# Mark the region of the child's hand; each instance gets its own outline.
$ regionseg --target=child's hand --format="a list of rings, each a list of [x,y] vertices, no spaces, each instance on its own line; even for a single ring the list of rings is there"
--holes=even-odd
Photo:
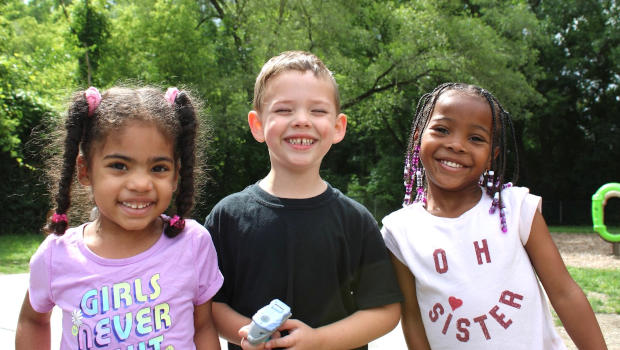
[[[283,337],[272,337],[272,339],[265,343],[265,349],[282,348],[297,350],[308,349],[322,349],[321,340],[317,334],[317,330],[310,327],[301,321],[294,319],[288,319],[279,329],[280,331],[284,330],[288,330],[289,334]]]
[[[241,341],[240,346],[245,350],[261,350],[266,349],[265,343],[263,342],[256,345],[252,345],[247,339],[248,333],[250,328],[250,324],[247,325],[240,328],[238,333],[241,338]],[[279,331],[277,331],[272,334],[271,339],[276,339],[281,337],[281,335]]]

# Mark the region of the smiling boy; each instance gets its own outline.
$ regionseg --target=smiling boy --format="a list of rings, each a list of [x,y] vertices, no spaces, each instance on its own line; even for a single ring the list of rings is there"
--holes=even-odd
[[[321,161],[333,144],[340,142],[345,137],[347,117],[340,112],[338,89],[332,74],[316,56],[302,51],[289,51],[272,58],[263,67],[256,80],[254,95],[254,109],[248,113],[248,122],[253,136],[257,141],[266,143],[271,165],[269,174],[257,183],[220,201],[208,216],[205,225],[211,234],[217,250],[219,266],[225,277],[224,285],[215,298],[213,309],[215,322],[221,335],[229,341],[229,349],[238,349],[237,343],[246,349],[277,348],[340,349],[367,348],[367,343],[393,329],[399,320],[401,295],[377,223],[367,209],[328,184],[320,176]],[[276,297],[291,307],[292,319],[285,322],[273,339],[254,348],[244,338],[253,313]]]

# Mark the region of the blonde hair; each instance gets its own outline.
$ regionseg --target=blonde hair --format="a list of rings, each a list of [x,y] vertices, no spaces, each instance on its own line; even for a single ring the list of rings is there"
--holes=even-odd
[[[340,113],[340,99],[338,90],[338,86],[334,78],[332,73],[318,57],[311,53],[303,51],[285,51],[273,57],[265,63],[256,79],[254,90],[253,108],[257,111],[261,110],[263,103],[263,99],[267,84],[269,80],[275,77],[280,73],[293,70],[301,72],[312,71],[317,78],[326,79],[331,82],[334,88],[334,95],[336,108],[336,112]]]

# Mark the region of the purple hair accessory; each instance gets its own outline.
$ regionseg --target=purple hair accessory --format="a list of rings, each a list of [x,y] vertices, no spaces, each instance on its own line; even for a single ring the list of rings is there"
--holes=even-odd
[[[174,215],[170,220],[169,225],[170,223],[170,226],[174,227],[179,230],[183,230],[185,226],[185,220],[178,216],[179,215]]]
[[[172,105],[174,104],[177,94],[178,96],[179,90],[175,87],[172,87],[168,88],[165,94],[165,99]]]
[[[88,109],[88,116],[92,116],[93,115],[95,110],[99,105],[101,101],[102,98],[100,93],[97,88],[90,86],[85,92],[85,97],[88,103],[89,108]]]
[[[59,214],[55,213],[52,215],[52,219],[51,219],[53,223],[67,222],[68,221],[67,216],[66,214]]]

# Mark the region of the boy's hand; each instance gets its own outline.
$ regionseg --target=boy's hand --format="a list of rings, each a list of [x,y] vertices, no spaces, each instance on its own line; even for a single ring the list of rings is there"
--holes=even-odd
[[[265,349],[283,348],[295,350],[312,349],[322,349],[321,340],[317,333],[317,330],[310,327],[301,321],[294,319],[288,319],[279,329],[280,331],[284,330],[288,330],[289,334],[283,337],[274,337],[265,344]]]
[[[260,343],[256,345],[252,345],[247,339],[248,333],[250,328],[250,324],[247,325],[240,328],[238,333],[241,338],[240,346],[245,350],[261,350],[266,349],[265,342]],[[276,339],[281,337],[280,331],[276,331],[271,335],[271,339]]]

